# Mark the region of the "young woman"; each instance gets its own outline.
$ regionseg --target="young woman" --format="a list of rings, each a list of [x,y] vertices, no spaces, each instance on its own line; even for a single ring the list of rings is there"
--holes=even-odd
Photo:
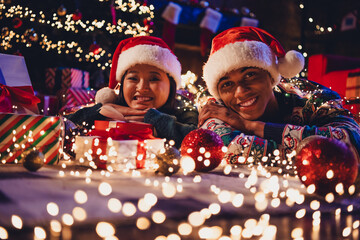
[[[271,35],[262,29],[251,27],[236,27],[222,32],[213,39],[211,53],[207,62],[204,67],[204,79],[211,95],[216,98],[217,102],[209,102],[200,110],[199,124],[218,133],[228,147],[227,159],[233,163],[246,160],[251,156],[252,160],[263,161],[265,156],[272,156],[274,150],[278,149],[286,160],[286,154],[293,152],[304,138],[313,135],[319,135],[337,139],[346,143],[360,153],[360,127],[342,106],[338,93],[307,80],[294,78],[302,69],[304,65],[304,60],[301,54],[295,51],[285,52],[279,42]]]
[[[83,108],[73,114],[67,115],[67,119],[71,121],[80,127],[84,127],[89,129],[93,126],[94,120],[109,120],[136,121],[148,123],[154,125],[155,136],[175,141],[175,146],[180,147],[182,141],[186,134],[197,127],[198,113],[196,108],[184,98],[176,94],[176,90],[181,86],[181,65],[177,58],[169,48],[164,41],[159,38],[148,36],[142,36],[126,39],[120,42],[114,54],[110,73],[109,86],[98,91],[95,98],[96,103],[93,107]]]

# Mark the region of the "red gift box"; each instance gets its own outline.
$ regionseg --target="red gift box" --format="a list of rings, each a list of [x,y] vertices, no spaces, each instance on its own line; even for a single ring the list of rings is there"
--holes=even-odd
[[[90,90],[75,88],[70,88],[63,91],[59,92],[60,105],[62,106],[60,110],[58,111],[61,113],[66,112],[64,113],[70,112],[77,107],[86,106],[94,103],[96,91],[94,90]]]
[[[118,121],[95,121],[95,129],[89,131],[88,136],[78,136],[76,137],[74,149],[76,154],[76,159],[82,163],[85,162],[84,157],[89,159],[96,164],[97,168],[106,169],[109,162],[122,161],[121,159],[127,159],[123,161],[128,163],[132,162],[130,165],[136,168],[142,168],[146,167],[146,161],[151,153],[154,153],[163,148],[165,140],[163,139],[158,139],[153,136],[152,125],[143,123],[130,123]]]
[[[35,95],[32,86],[28,73],[25,62],[24,58],[21,56],[2,54],[0,54],[0,112],[17,113],[34,114],[38,114],[38,110],[37,105],[40,101]]]

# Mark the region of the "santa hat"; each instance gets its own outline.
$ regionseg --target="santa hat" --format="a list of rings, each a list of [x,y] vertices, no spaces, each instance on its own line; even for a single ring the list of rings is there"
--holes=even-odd
[[[209,91],[214,97],[220,99],[217,88],[218,83],[221,77],[234,70],[245,67],[257,67],[268,71],[274,80],[274,86],[278,84],[282,77],[289,78],[295,77],[304,68],[304,58],[301,53],[293,50],[286,53],[279,42],[273,36],[261,29],[247,26],[248,27],[236,27],[226,30],[213,38],[211,52],[208,60],[203,67],[203,76]]]
[[[166,43],[160,38],[149,36],[138,36],[122,40],[117,47],[113,56],[109,82],[109,87],[102,88],[97,93],[95,97],[95,103],[115,103],[116,95],[114,89],[121,80],[126,71],[137,64],[148,64],[157,67],[170,75],[175,81],[178,88],[181,88],[181,65],[174,53],[170,49]]]

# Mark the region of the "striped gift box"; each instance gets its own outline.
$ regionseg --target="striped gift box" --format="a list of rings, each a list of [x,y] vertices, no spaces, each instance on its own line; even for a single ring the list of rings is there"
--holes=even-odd
[[[356,98],[360,96],[360,70],[356,72],[350,72],[346,80],[346,90],[345,97],[349,99],[354,98]]]
[[[45,71],[45,84],[47,89],[50,94],[56,94],[58,90],[63,89],[67,89],[72,87],[75,88],[81,88],[85,89],[89,87],[89,72],[73,68],[47,68]]]
[[[60,117],[50,117],[38,115],[27,115],[0,113],[0,163],[18,163],[21,159],[21,153],[28,149],[34,148],[34,147],[44,154],[46,164],[52,164],[57,163],[59,156],[59,152],[61,145],[61,141],[62,123]]]
[[[95,102],[94,101],[96,92],[95,90],[89,90],[74,88],[69,88],[68,90],[64,91],[64,92],[61,97],[62,100],[61,103],[62,106],[59,112],[61,113],[68,110],[73,108],[90,104]]]

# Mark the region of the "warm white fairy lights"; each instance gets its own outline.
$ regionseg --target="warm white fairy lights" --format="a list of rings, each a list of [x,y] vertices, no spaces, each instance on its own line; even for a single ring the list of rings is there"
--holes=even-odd
[[[53,13],[52,16],[46,16],[43,11],[37,12],[25,7],[19,5],[15,6],[8,6],[1,2],[0,5],[1,14],[8,19],[13,19],[17,18],[21,21],[26,20],[39,24],[46,25],[52,28],[62,30],[76,34],[92,32],[96,30],[104,31],[111,35],[120,33],[125,35],[138,36],[151,34],[153,30],[141,23],[135,22],[128,22],[123,19],[118,19],[115,25],[104,20],[95,19],[83,21],[81,18],[74,21],[74,14],[67,14],[64,16],[60,16],[56,13]],[[22,43],[26,47],[31,47],[37,43],[46,51],[54,50],[59,54],[73,54],[76,59],[80,62],[96,63],[99,68],[103,69],[111,67],[111,56],[113,55],[100,47],[94,52],[83,49],[78,42],[73,41],[69,42],[62,40],[51,40],[51,37],[43,33],[38,32],[31,27],[23,34],[19,34],[7,27],[3,27],[1,31],[1,35],[0,47],[6,51],[13,48],[14,43]],[[127,1],[115,1],[115,8],[124,12],[128,12],[139,16],[143,16],[150,22],[154,17],[154,8],[152,5],[148,6],[142,5],[133,0]]]

